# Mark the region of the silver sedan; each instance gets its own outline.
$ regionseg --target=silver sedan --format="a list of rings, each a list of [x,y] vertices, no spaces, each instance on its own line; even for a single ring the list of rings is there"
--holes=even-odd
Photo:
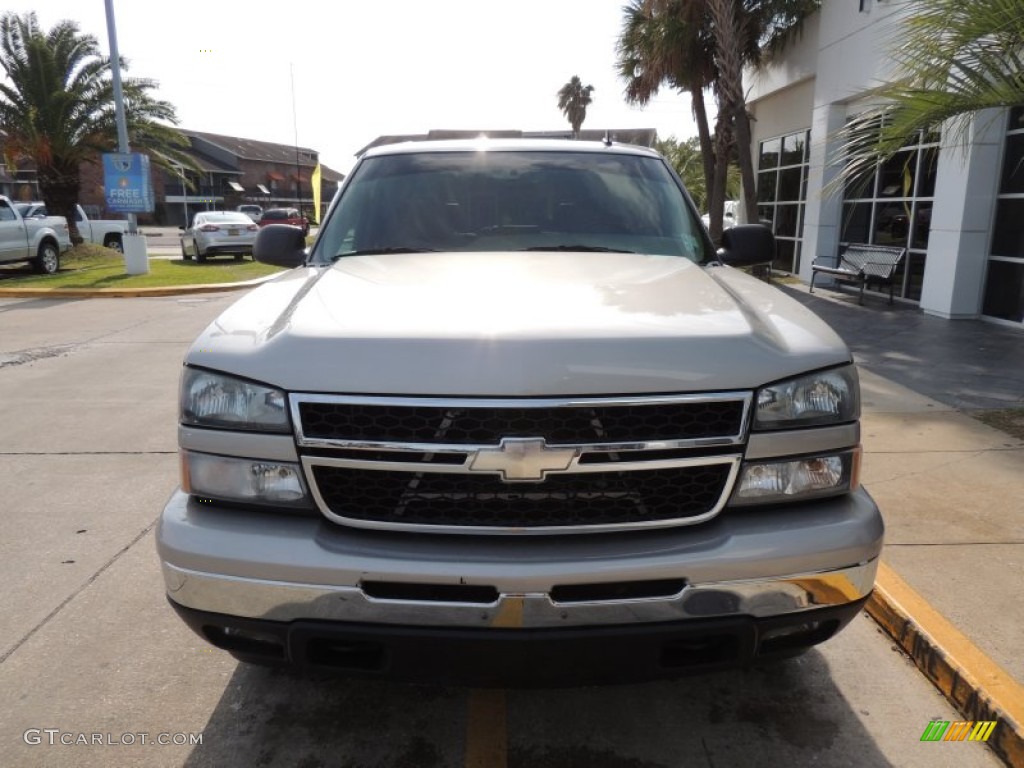
[[[223,254],[232,254],[240,261],[247,253],[251,256],[254,244],[259,228],[246,214],[238,212],[209,211],[196,214],[190,227],[182,229],[181,242],[182,257],[186,260],[191,260],[194,255],[198,262],[204,262],[208,256]]]

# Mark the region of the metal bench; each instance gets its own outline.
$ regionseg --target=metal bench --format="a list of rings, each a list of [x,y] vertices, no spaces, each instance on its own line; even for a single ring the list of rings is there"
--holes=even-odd
[[[889,303],[893,304],[894,276],[906,252],[906,248],[887,246],[860,244],[849,244],[840,255],[838,265],[834,266],[819,263],[817,258],[812,264],[810,292],[813,293],[814,281],[817,274],[822,273],[832,276],[839,282],[860,284],[859,304],[863,304],[864,289],[869,284],[889,284]]]

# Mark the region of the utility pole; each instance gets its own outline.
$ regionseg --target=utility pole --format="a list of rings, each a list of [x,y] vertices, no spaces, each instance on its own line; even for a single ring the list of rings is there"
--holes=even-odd
[[[105,0],[106,16],[110,53],[115,105],[115,114],[118,136],[119,152],[127,155],[130,151],[124,107],[122,83],[113,4],[113,0]],[[134,213],[128,213],[128,232],[135,235],[137,231],[136,217]]]

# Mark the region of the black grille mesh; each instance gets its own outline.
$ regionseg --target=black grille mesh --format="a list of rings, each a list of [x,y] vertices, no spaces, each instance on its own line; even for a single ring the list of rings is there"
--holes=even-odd
[[[542,437],[550,444],[558,444],[695,439],[738,435],[741,429],[743,402],[738,400],[656,405],[612,405],[588,407],[500,408],[449,408],[434,406],[404,406],[308,402],[300,403],[299,409],[304,435],[308,438],[451,444],[497,444],[504,437]]]
[[[515,527],[585,526],[638,523],[695,517],[711,511],[721,497],[729,474],[729,464],[653,470],[550,475],[544,482],[507,484],[495,475],[402,472],[313,466],[313,474],[322,497],[333,514],[352,519],[403,524],[454,526]]]

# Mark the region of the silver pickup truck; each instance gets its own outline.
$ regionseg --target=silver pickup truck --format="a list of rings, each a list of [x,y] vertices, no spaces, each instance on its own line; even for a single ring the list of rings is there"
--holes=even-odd
[[[59,269],[61,254],[71,248],[71,242],[67,222],[64,217],[52,216],[25,218],[19,213],[17,205],[5,196],[0,196],[0,265],[28,261],[39,272],[50,274],[56,273]]]
[[[296,268],[248,294],[211,324],[187,352],[180,393],[181,485],[164,508],[156,540],[170,604],[199,635],[242,660],[366,676],[480,685],[598,683],[666,677],[790,656],[831,637],[856,615],[871,591],[884,535],[880,512],[860,484],[859,381],[847,347],[820,319],[775,288],[735,267],[771,261],[775,239],[760,225],[731,227],[716,253],[683,186],[663,158],[648,149],[604,143],[482,140],[391,145],[366,152],[337,193],[311,250],[296,227],[267,226],[254,246],[257,260]]]

